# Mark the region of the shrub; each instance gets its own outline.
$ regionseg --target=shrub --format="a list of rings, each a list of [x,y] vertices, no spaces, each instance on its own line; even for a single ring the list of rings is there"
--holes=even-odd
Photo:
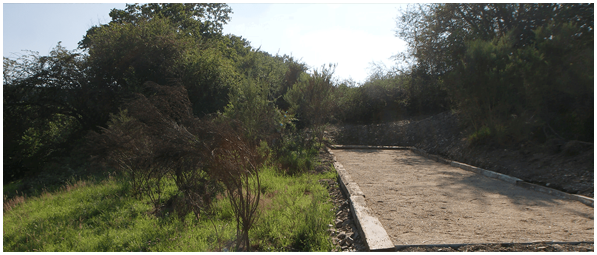
[[[332,80],[335,66],[330,64],[327,68],[324,65],[321,70],[315,70],[312,75],[303,74],[299,79],[297,83],[284,95],[284,99],[291,105],[290,111],[296,114],[299,121],[299,127],[308,127],[312,129],[314,136],[318,138],[320,144],[322,143],[325,124],[331,120],[337,105],[334,95],[335,86]]]
[[[304,130],[302,131],[288,132],[281,137],[281,142],[276,151],[276,161],[278,162],[280,169],[284,170],[286,174],[293,175],[303,173],[309,170],[313,169],[318,151],[318,147],[312,141],[312,139],[307,139],[307,134]]]
[[[190,103],[183,87],[167,87],[149,82],[144,85],[144,89],[151,92],[149,98],[139,94],[132,100],[125,104],[127,108],[112,116],[108,128],[104,128],[102,134],[94,133],[89,134],[90,152],[97,156],[96,160],[106,160],[110,165],[124,173],[132,183],[133,194],[149,196],[157,213],[162,206],[165,178],[173,177],[178,190],[184,199],[183,207],[177,209],[183,214],[191,208],[198,220],[200,212],[208,210],[213,199],[219,190],[218,182],[224,186],[237,220],[238,250],[243,243],[245,251],[249,249],[248,232],[257,218],[256,211],[259,199],[260,182],[258,171],[267,156],[260,153],[252,140],[246,137],[247,131],[239,121],[230,120],[224,117],[213,120],[194,118],[191,112]],[[175,198],[169,201],[174,203]]]

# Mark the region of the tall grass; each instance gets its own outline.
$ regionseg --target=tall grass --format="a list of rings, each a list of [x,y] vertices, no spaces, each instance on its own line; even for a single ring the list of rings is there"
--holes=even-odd
[[[130,188],[123,179],[112,178],[99,183],[88,183],[84,185],[74,185],[52,193],[47,192],[37,197],[29,197],[24,201],[4,211],[3,231],[4,251],[93,251],[97,252],[114,251],[230,251],[234,245],[236,228],[232,209],[225,197],[220,197],[213,206],[213,213],[201,215],[199,221],[191,212],[182,219],[174,212],[166,212],[159,216],[149,213],[153,207],[148,199],[140,200],[132,198],[129,192]],[[291,177],[281,174],[273,167],[266,167],[261,172],[262,184],[261,189],[260,216],[250,234],[251,246],[258,251],[329,251],[333,247],[324,228],[333,221],[333,206],[329,200],[326,189],[318,183],[318,179],[335,178],[334,172],[316,175],[305,174]],[[168,181],[166,185],[166,196],[174,196],[176,191],[173,181]]]

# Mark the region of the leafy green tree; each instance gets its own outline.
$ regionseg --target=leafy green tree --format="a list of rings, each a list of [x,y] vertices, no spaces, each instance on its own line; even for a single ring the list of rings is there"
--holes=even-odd
[[[194,40],[183,34],[178,33],[169,20],[157,18],[149,21],[140,21],[134,25],[130,23],[114,24],[100,28],[89,37],[89,63],[100,82],[107,84],[115,84],[122,89],[137,92],[143,83],[149,80],[164,84],[171,83],[182,75],[183,65],[182,60],[192,51]]]
[[[284,63],[289,67],[284,75],[284,78],[282,84],[279,88],[275,94],[277,98],[276,105],[282,109],[287,111],[290,107],[290,104],[285,100],[283,96],[293,87],[293,85],[297,83],[302,74],[306,72],[308,69],[305,63],[298,62],[294,58],[290,56],[291,57],[285,57]]]
[[[524,105],[524,94],[522,80],[518,75],[516,66],[512,64],[510,59],[513,48],[513,41],[511,37],[501,37],[489,42],[481,40],[477,40],[467,43],[467,50],[462,60],[462,64],[446,78],[446,84],[457,108],[463,110],[463,114],[467,117],[467,122],[472,124],[475,130],[479,130],[483,128],[489,128],[493,134],[500,134],[504,133],[509,120],[513,120],[512,115],[519,116],[522,112]]]
[[[233,87],[229,96],[230,100],[223,114],[225,117],[241,121],[245,127],[249,137],[255,140],[268,140],[271,145],[271,140],[278,136],[286,126],[290,124],[291,117],[281,111],[274,103],[270,96],[271,91],[267,83],[258,80],[254,80],[250,79],[243,80],[241,84]],[[275,137],[268,137],[273,135]]]
[[[535,40],[535,35],[533,31],[547,24],[551,21],[558,23],[572,22],[579,28],[583,38],[591,40],[593,32],[593,4],[481,4],[467,3],[465,4],[431,4],[411,6],[398,17],[396,35],[407,42],[409,49],[407,54],[418,68],[422,68],[432,74],[443,74],[455,68],[459,63],[459,59],[466,51],[465,42],[477,40],[489,41],[496,37],[502,37],[512,30],[514,41],[514,47],[519,48],[531,45]]]
[[[228,86],[233,79],[238,79],[231,61],[222,57],[222,49],[226,48],[221,36],[222,27],[229,19],[230,8],[224,4],[137,4],[128,6],[125,10],[111,10],[112,23],[90,28],[79,46],[83,51],[68,51],[59,45],[47,56],[30,55],[16,60],[4,59],[4,118],[10,139],[5,162],[22,175],[26,172],[39,172],[47,162],[60,156],[66,156],[80,138],[89,130],[99,131],[99,126],[105,126],[111,113],[116,113],[126,98],[138,93],[151,93],[144,90],[142,84],[149,80],[169,85],[184,85],[191,92],[195,114],[206,114],[223,109],[227,102]],[[28,162],[40,162],[33,166]],[[39,160],[27,160],[35,157]]]
[[[323,65],[321,70],[314,70],[311,75],[305,74],[301,76],[296,84],[288,91],[284,97],[287,102],[291,105],[290,111],[296,114],[296,116],[303,125],[312,129],[314,136],[316,136],[321,144],[323,140],[323,130],[325,126],[332,118],[337,105],[334,96],[334,92],[335,88],[333,78],[333,74],[335,69],[335,65],[329,64],[327,68]]]
[[[107,119],[112,106],[112,94],[108,91],[101,92],[94,84],[89,81],[85,56],[75,52],[70,52],[59,44],[51,51],[49,56],[40,56],[36,54],[27,55],[15,60],[5,59],[4,80],[4,95],[3,99],[5,136],[5,176],[16,178],[26,173],[33,175],[38,172],[53,159],[68,156],[69,152],[86,131],[104,123]]]
[[[420,86],[423,95],[433,91],[445,90],[456,109],[467,116],[467,123],[471,124],[477,132],[481,130],[503,142],[513,143],[529,138],[532,131],[544,133],[547,139],[553,136],[569,139],[593,139],[586,130],[592,129],[593,110],[587,106],[593,104],[592,89],[593,70],[593,29],[593,4],[432,4],[410,7],[398,20],[397,35],[405,40],[410,46],[409,51],[401,57],[411,60],[410,73],[430,77],[428,84],[439,84],[432,86]]]
[[[230,19],[229,14],[233,12],[228,5],[219,3],[150,3],[148,4],[127,4],[124,10],[116,9],[112,9],[109,14],[112,19],[109,25],[95,26],[89,29],[80,44],[81,48],[88,48],[91,39],[90,36],[103,27],[111,25],[114,23],[121,24],[131,24],[135,25],[155,19],[167,19],[176,26],[177,32],[182,32],[195,38],[208,37],[221,34],[223,27]]]
[[[89,50],[89,61],[98,83],[116,86],[122,97],[129,93],[140,92],[143,82],[151,81],[167,85],[182,85],[186,87],[193,105],[193,112],[198,115],[208,114],[222,109],[226,104],[229,85],[239,79],[230,59],[223,57],[223,52],[227,50],[226,37],[221,36],[221,28],[229,19],[230,8],[224,4],[137,4],[128,6],[125,10],[112,9],[111,13],[112,21],[108,24],[89,29],[83,41],[80,42],[80,47]]]
[[[594,52],[593,41],[588,39],[582,28],[573,23],[566,23],[560,24],[550,23],[550,25],[542,27],[536,30],[535,47],[529,47],[519,50],[515,60],[524,84],[527,105],[544,123],[548,131],[553,129],[555,133],[549,132],[550,136],[562,138],[589,141],[593,141],[594,83]]]

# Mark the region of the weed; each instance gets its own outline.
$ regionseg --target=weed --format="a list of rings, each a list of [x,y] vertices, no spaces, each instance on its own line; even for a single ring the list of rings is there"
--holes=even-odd
[[[491,131],[488,126],[483,126],[468,137],[468,140],[470,144],[473,144],[480,143],[487,140],[488,139],[492,137]]]
[[[9,199],[7,195],[4,195],[3,198],[3,207],[4,211],[3,212],[5,213],[20,204],[25,202],[25,196],[21,196],[17,195]]]

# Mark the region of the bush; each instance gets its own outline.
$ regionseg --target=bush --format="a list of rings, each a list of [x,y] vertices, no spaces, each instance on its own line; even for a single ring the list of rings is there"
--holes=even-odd
[[[298,121],[298,128],[309,127],[313,132],[314,136],[318,138],[320,144],[322,143],[325,124],[332,120],[335,111],[337,107],[334,91],[336,87],[334,86],[333,75],[336,66],[330,64],[327,68],[323,65],[321,70],[314,70],[312,75],[303,74],[299,79],[297,83],[284,95],[284,99],[291,105],[290,111],[295,114]]]
[[[284,134],[281,138],[282,141],[276,151],[276,160],[280,168],[285,171],[286,174],[293,175],[304,173],[314,168],[318,151],[318,147],[312,141],[312,139],[307,139],[307,133],[304,131],[297,131]]]
[[[236,248],[243,244],[246,251],[249,247],[248,232],[257,218],[256,211],[259,200],[260,181],[258,171],[267,156],[260,154],[254,141],[246,137],[247,131],[240,122],[221,118],[214,120],[203,120],[193,117],[186,91],[183,87],[168,87],[149,82],[144,85],[146,90],[154,91],[149,98],[139,94],[118,114],[112,116],[108,128],[104,128],[101,134],[93,133],[89,135],[91,153],[98,156],[97,160],[107,160],[111,166],[123,172],[131,182],[133,194],[150,198],[156,212],[162,207],[165,182],[172,176],[179,192],[185,201],[179,209],[183,214],[190,208],[199,220],[200,212],[209,210],[212,201],[218,191],[218,182],[224,186],[236,217],[238,242]]]

